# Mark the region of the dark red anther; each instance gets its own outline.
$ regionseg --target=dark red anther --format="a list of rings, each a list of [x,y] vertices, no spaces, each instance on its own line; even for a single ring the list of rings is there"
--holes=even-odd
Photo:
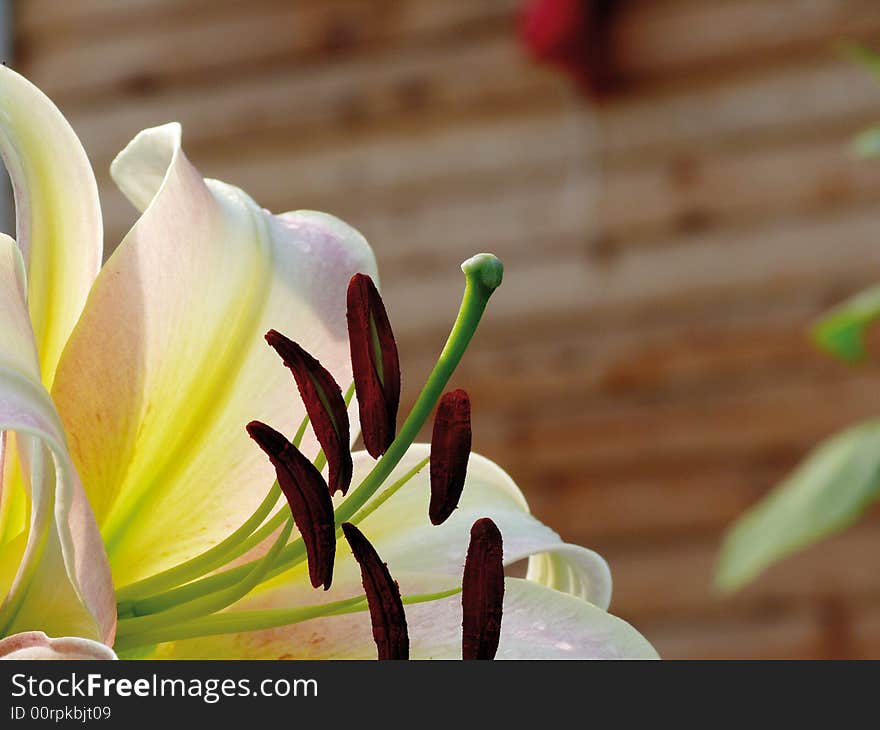
[[[288,502],[295,523],[303,537],[307,555],[310,580],[315,589],[322,585],[325,590],[329,589],[332,579],[336,545],[334,511],[328,487],[321,474],[310,461],[279,432],[267,425],[258,421],[252,421],[247,426],[248,433],[267,455],[275,468],[279,484]]]
[[[494,522],[488,518],[481,518],[472,525],[462,584],[463,628],[462,643],[462,658],[467,660],[478,659],[493,659],[497,650],[501,631],[504,580],[502,536]]]
[[[352,459],[350,451],[350,431],[348,413],[341,390],[332,375],[314,358],[296,343],[274,330],[270,330],[265,337],[269,345],[273,347],[293,374],[300,394],[306,408],[311,425],[328,461],[329,471],[329,488],[331,495],[339,491],[346,495],[352,476]]]
[[[373,637],[378,651],[378,660],[404,660],[409,658],[409,640],[406,619],[398,585],[393,579],[387,567],[371,544],[359,529],[350,523],[342,523],[342,530],[361,569],[362,581],[371,617]]]
[[[400,370],[396,343],[383,302],[371,278],[363,274],[355,274],[350,281],[347,294],[347,317],[353,375],[359,408],[361,427],[366,450],[374,458],[379,458],[393,441],[396,433],[396,419],[400,396]]]
[[[449,517],[457,506],[464,487],[468,461],[471,448],[471,410],[469,396],[464,390],[458,389],[444,394],[439,403],[435,417],[431,442],[430,463],[430,474],[431,496],[429,511],[430,522],[435,525],[440,525]]]

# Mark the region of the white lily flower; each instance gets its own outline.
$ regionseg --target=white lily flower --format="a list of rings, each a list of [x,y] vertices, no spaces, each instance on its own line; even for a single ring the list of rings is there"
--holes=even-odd
[[[301,537],[281,497],[273,469],[243,427],[256,418],[290,435],[303,453],[320,452],[288,373],[262,337],[273,328],[294,339],[343,384],[352,382],[345,304],[347,287],[355,273],[378,279],[373,253],[361,234],[330,215],[308,211],[271,215],[238,188],[203,178],[182,153],[180,125],[172,124],[140,132],[112,164],[112,177],[142,215],[103,267],[101,216],[93,173],[77,137],[50,100],[17,73],[0,67],[0,147],[16,192],[17,241],[0,239],[0,427],[6,432],[0,516],[0,636],[18,651],[64,654],[77,640],[50,640],[32,631],[102,642],[129,656],[256,658],[375,657],[358,565],[345,549],[338,552],[330,593],[313,590]],[[427,521],[429,490],[423,467],[430,449],[410,443],[439,396],[451,369],[428,387],[394,443],[377,463],[366,453],[353,454],[355,490],[334,502],[336,523],[357,521],[401,584],[414,657],[460,657],[461,609],[458,593],[471,522],[490,516],[503,533],[505,563],[529,558],[528,577],[506,580],[499,657],[656,657],[651,645],[629,625],[606,612],[612,585],[605,560],[590,550],[568,544],[530,515],[520,491],[499,467],[476,455],[471,456],[459,509],[439,528]],[[456,363],[475,327],[490,290],[478,309],[466,301],[450,340]],[[479,260],[468,285],[487,272]],[[351,414],[351,441],[357,434],[357,408]],[[379,490],[398,480],[392,494]]]

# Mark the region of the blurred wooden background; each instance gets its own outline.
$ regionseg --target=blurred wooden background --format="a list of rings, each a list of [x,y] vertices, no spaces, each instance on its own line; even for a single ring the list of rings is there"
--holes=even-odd
[[[828,305],[880,277],[880,163],[855,160],[846,149],[853,132],[880,119],[880,85],[838,55],[838,39],[880,39],[880,5],[874,0],[628,0],[614,36],[626,86],[599,106],[582,101],[564,78],[529,64],[515,39],[516,0],[22,0],[15,4],[16,66],[54,98],[79,132],[96,168],[106,209],[108,247],[118,241],[134,217],[106,175],[111,158],[139,128],[176,119],[184,124],[186,151],[207,175],[241,185],[269,209],[318,208],[341,215],[368,235],[379,257],[388,305],[400,339],[407,397],[412,399],[449,327],[462,285],[457,263],[472,252],[491,249],[505,260],[508,274],[456,382],[473,393],[477,449],[505,465],[527,493],[536,513],[570,540],[592,546],[608,556],[617,583],[613,610],[636,624],[666,657],[880,657],[880,524],[875,518],[785,564],[733,599],[720,599],[711,592],[711,573],[722,529],[792,466],[817,439],[852,421],[880,412],[880,370],[852,370],[814,353],[804,336],[808,322]]]

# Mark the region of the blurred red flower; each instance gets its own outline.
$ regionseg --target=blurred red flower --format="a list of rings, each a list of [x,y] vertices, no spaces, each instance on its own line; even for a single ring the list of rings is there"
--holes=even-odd
[[[553,64],[569,73],[586,93],[596,96],[601,95],[611,90],[616,81],[610,54],[609,24],[617,0],[530,0],[524,7],[520,20],[520,36],[533,58],[539,62]]]

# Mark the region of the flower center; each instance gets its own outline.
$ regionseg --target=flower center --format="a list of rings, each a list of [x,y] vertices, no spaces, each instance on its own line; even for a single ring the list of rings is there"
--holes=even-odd
[[[440,593],[403,596],[366,537],[356,527],[426,466],[426,458],[378,494],[434,409],[476,330],[491,294],[500,285],[503,273],[501,262],[491,254],[480,254],[464,262],[465,288],[459,312],[440,356],[407,418],[396,432],[400,377],[397,349],[384,306],[369,276],[355,275],[348,289],[347,310],[354,382],[345,395],[328,372],[308,353],[278,332],[270,331],[265,337],[293,374],[308,414],[291,440],[267,424],[252,421],[247,431],[272,462],[278,478],[254,513],[222,542],[181,564],[117,590],[118,622],[116,649],[124,655],[166,641],[272,628],[320,617],[369,610],[380,658],[401,658],[409,652],[403,605],[445,598],[464,590],[465,658],[492,658],[497,642],[503,581],[499,533],[496,548],[487,547],[487,526],[478,529],[481,547],[474,549],[474,532],[463,585]],[[362,570],[365,594],[318,605],[275,609],[222,611],[265,582],[307,561],[312,587],[331,587],[337,538],[344,533]],[[437,525],[451,514],[460,498],[470,445],[469,402],[462,390],[443,397],[432,437],[430,521]],[[362,481],[348,494],[352,476],[348,407],[356,391],[366,451],[378,461]],[[322,449],[311,462],[298,449],[310,424]],[[262,557],[231,568],[230,564],[263,543],[271,545]],[[336,490],[346,497],[335,509],[330,498]],[[289,542],[295,524],[301,536]],[[288,505],[275,508],[283,494]],[[327,465],[329,485],[321,473]]]

